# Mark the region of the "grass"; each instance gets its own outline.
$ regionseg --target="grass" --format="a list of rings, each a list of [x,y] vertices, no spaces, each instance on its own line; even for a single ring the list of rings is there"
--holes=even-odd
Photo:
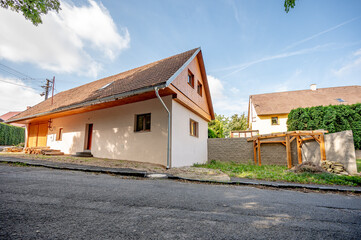
[[[283,166],[272,165],[268,165],[258,166],[251,163],[247,164],[241,164],[237,163],[216,161],[212,160],[209,164],[197,164],[193,166],[214,169],[218,169],[229,175],[231,177],[247,178],[254,179],[274,181],[280,181],[301,183],[316,184],[330,184],[356,186],[361,186],[361,176],[345,176],[326,173],[316,174],[306,172],[302,173],[295,173],[287,171],[287,167]],[[357,160],[358,171],[360,171],[361,165],[361,159]]]
[[[361,170],[361,159],[357,159],[356,161],[357,165],[357,170],[360,174]]]

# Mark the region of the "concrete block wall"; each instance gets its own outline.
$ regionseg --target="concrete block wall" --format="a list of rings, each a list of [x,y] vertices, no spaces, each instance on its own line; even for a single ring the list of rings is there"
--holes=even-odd
[[[336,132],[338,133],[325,134],[325,139],[326,159],[330,161],[339,162],[343,164],[348,172],[353,174],[357,172],[356,157],[352,130],[346,130],[348,131]],[[303,144],[302,149],[302,156],[304,161],[310,161],[319,164],[321,160],[319,144],[314,141]]]
[[[247,138],[214,138],[212,139],[208,139],[208,161],[212,160],[225,161],[230,161],[238,163],[245,163],[254,162],[253,143],[251,142],[247,142]],[[352,131],[344,131],[342,132],[334,133],[325,135],[325,140],[326,156],[327,160],[341,162],[349,173],[356,173],[357,171],[355,151],[354,147]],[[262,144],[261,151],[261,159],[263,165],[287,165],[286,149],[284,145],[277,143],[273,144]],[[315,141],[304,142],[302,149],[302,156],[303,162],[308,161],[319,163],[321,158],[319,144]],[[296,141],[291,142],[291,148],[292,164],[297,165],[298,161]],[[271,140],[282,140],[280,139],[268,139]]]
[[[254,162],[253,142],[249,142],[244,138],[215,138],[211,139],[208,139],[208,161],[212,160],[225,161],[230,161],[238,163],[243,163]],[[285,147],[281,144],[263,144],[261,148],[261,156],[262,164],[267,165],[287,165],[286,158],[286,152]],[[293,158],[297,163],[297,153],[295,153]]]

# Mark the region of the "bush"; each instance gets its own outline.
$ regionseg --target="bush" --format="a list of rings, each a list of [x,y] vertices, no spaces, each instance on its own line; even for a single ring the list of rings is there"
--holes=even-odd
[[[25,129],[23,128],[10,125],[4,123],[0,123],[0,145],[17,145],[25,142]]]
[[[208,128],[208,138],[217,138],[217,135],[216,134],[212,129]]]
[[[289,113],[287,123],[288,131],[303,130],[313,130],[322,129],[327,130],[331,133],[349,130],[353,130],[354,144],[356,149],[361,149],[361,103],[350,105],[339,105],[321,106],[306,108],[298,108],[293,110]]]

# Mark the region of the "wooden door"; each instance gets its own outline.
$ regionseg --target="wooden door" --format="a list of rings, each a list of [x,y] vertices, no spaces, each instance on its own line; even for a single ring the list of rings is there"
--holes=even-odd
[[[29,125],[28,140],[28,147],[36,147],[37,145],[38,126],[39,125],[35,125],[31,124]]]
[[[45,124],[39,124],[38,137],[37,146],[40,147],[46,147],[47,145],[47,139],[48,127],[47,123],[43,123]]]
[[[28,147],[45,147],[47,144],[47,138],[48,128],[47,123],[42,123],[44,124],[31,124],[29,125],[28,142]]]
[[[87,129],[86,144],[86,150],[91,150],[92,136],[93,128],[93,124],[87,124]]]

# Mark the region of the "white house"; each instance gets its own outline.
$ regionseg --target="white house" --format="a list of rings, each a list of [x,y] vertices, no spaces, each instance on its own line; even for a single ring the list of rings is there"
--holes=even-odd
[[[78,152],[89,152],[96,157],[146,162],[158,164],[168,167],[190,166],[195,163],[205,163],[207,159],[207,152],[208,122],[214,118],[213,108],[201,50],[197,48],[180,54],[74,88],[61,92],[15,116],[7,121],[26,124],[27,135],[26,146],[32,147],[48,146],[53,149],[58,149],[67,154],[74,154]]]

